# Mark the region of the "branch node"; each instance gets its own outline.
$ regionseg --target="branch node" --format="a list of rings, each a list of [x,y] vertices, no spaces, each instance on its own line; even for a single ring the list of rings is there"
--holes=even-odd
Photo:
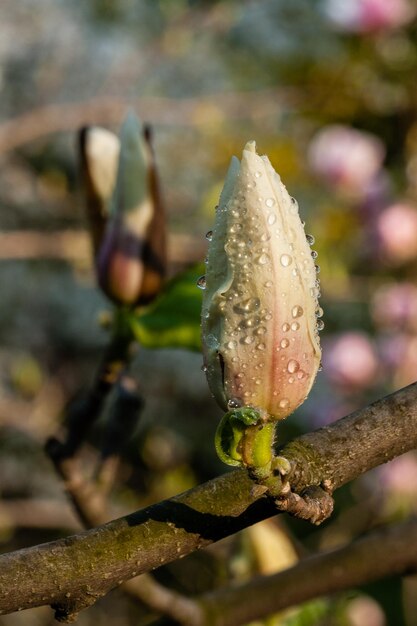
[[[313,486],[308,487],[299,494],[295,493],[291,491],[275,500],[275,504],[280,511],[286,512],[295,517],[309,521],[315,525],[319,525],[331,516],[334,506],[334,501],[327,487]]]

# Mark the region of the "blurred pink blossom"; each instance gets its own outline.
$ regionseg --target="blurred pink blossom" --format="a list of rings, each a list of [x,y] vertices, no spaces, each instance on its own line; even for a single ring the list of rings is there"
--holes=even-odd
[[[382,142],[374,135],[346,126],[338,125],[332,125],[322,128],[313,138],[308,149],[308,160],[312,171],[328,183],[340,191],[354,197],[363,197],[379,172],[385,155],[385,149]]]
[[[348,605],[346,611],[349,626],[386,626],[386,621],[385,616],[383,611],[377,602],[373,598],[366,596],[360,596],[351,600]]]
[[[344,31],[356,33],[370,33],[393,29],[408,23],[415,16],[415,11],[409,0],[327,0],[325,7],[325,13],[334,24]]]
[[[376,223],[376,229],[380,250],[383,257],[389,262],[396,265],[412,260],[417,256],[417,210],[411,205],[404,203],[396,203],[385,209],[379,216]]]
[[[399,494],[416,497],[417,495],[417,457],[414,452],[410,452],[395,459],[389,463],[380,467],[378,471],[384,490],[390,492],[395,492],[398,496]]]
[[[380,287],[374,294],[371,304],[371,310],[372,316],[376,324],[383,328],[417,330],[417,287],[414,283],[404,282],[402,283],[396,283],[386,284]]]
[[[408,336],[407,340],[404,344],[404,351],[399,357],[396,369],[394,373],[394,383],[396,387],[402,387],[417,381],[417,336]]]
[[[407,334],[402,333],[398,334],[380,335],[378,342],[378,346],[382,361],[385,367],[389,369],[391,372],[396,370],[401,362],[406,352],[407,346],[410,340],[410,336]]]
[[[323,352],[324,369],[329,379],[334,382],[342,386],[352,390],[357,390],[364,389],[374,383],[379,373],[379,369],[378,360],[375,348],[372,342],[366,334],[361,332],[352,331],[342,334],[336,338],[330,338]]]
[[[417,381],[417,336],[412,334],[402,333],[384,337],[379,340],[379,348],[383,364],[390,370],[390,375],[394,388],[402,387]]]

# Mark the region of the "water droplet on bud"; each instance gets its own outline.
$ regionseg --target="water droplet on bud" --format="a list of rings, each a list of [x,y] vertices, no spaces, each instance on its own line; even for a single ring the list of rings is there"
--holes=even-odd
[[[304,312],[302,307],[298,305],[295,305],[292,309],[292,317],[295,318],[300,317],[303,315],[303,311]]]
[[[290,359],[287,365],[287,369],[289,373],[293,373],[297,372],[299,368],[299,364],[296,360],[292,359]]]
[[[211,242],[212,240],[213,235],[213,231],[211,230],[209,230],[206,234],[205,236],[208,241]]]
[[[199,277],[199,278],[197,281],[197,285],[200,289],[205,290],[206,288],[206,278],[204,274],[203,276]]]
[[[283,409],[288,407],[289,405],[289,400],[286,398],[284,398],[279,401],[279,407]]]
[[[286,254],[282,254],[280,258],[281,265],[284,267],[288,267],[292,262],[292,258],[290,255]]]
[[[227,404],[228,408],[229,409],[233,409],[238,408],[242,406],[242,402],[237,398],[233,398],[229,399]]]
[[[315,239],[313,235],[309,234],[307,234],[306,237],[306,239],[309,245],[313,245],[315,243]]]
[[[257,264],[263,265],[267,264],[269,260],[269,256],[265,253],[264,253],[259,256],[257,262],[259,263]]]
[[[313,250],[312,249],[311,254],[312,258],[315,259],[319,256],[318,255],[317,251]]]
[[[323,320],[319,319],[317,321],[317,327],[318,331],[322,331],[324,328],[325,324],[324,324]]]
[[[266,206],[269,208],[273,207],[275,204],[275,199],[273,198],[267,198],[265,201]]]

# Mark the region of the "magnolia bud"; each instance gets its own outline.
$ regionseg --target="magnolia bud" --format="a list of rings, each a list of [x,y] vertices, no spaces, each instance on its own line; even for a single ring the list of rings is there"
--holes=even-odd
[[[306,237],[296,201],[290,197],[266,156],[257,156],[255,142],[247,142],[241,162],[233,157],[220,199],[208,254],[207,269],[204,287],[202,315],[202,334],[205,368],[210,388],[221,407],[228,410],[242,406],[250,406],[275,419],[284,419],[306,399],[320,365],[321,352],[318,331],[324,324],[316,319],[323,313],[318,305],[319,287],[314,260],[317,255],[309,246],[315,241],[310,235]]]
[[[110,298],[121,304],[133,305],[147,303],[159,292],[165,272],[165,232],[164,219],[153,154],[150,142],[149,130],[144,130],[138,120],[133,114],[129,114],[122,127],[120,141],[120,150],[117,174],[112,197],[109,203],[109,215],[106,230],[102,240],[97,258],[97,267],[100,286]]]

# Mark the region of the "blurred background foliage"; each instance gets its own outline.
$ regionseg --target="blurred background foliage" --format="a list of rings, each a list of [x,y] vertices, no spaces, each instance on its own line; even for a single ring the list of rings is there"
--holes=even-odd
[[[116,131],[129,105],[154,128],[155,148],[167,211],[170,276],[204,259],[208,232],[229,159],[254,137],[261,153],[266,153],[299,204],[306,227],[316,238],[325,318],[323,368],[307,402],[280,428],[281,440],[329,422],[417,378],[417,54],[416,5],[410,0],[272,0],[256,1],[151,0],[2,0],[0,10],[0,269],[2,300],[0,311],[0,542],[4,551],[46,540],[80,527],[42,450],[44,439],[55,431],[67,401],[89,382],[107,337],[102,321],[112,306],[97,289],[79,184],[75,131],[86,122],[100,124]],[[208,393],[199,352],[139,349],[132,370],[146,401],[134,437],[124,453],[114,503],[116,510],[126,511],[173,494],[223,471],[211,444],[220,412]],[[267,538],[248,533],[160,571],[159,579],[190,594],[273,567],[262,560],[266,545],[295,545],[294,559],[310,550],[340,545],[376,525],[416,513],[417,457],[413,452],[369,474],[336,494],[336,515],[319,530],[282,518]],[[265,622],[269,624],[332,624],[344,626],[417,625],[416,580],[388,580]],[[115,592],[80,618],[79,624],[124,624],[155,623]],[[51,624],[51,612],[46,608],[0,618],[0,625]],[[84,458],[94,455],[94,436]]]

